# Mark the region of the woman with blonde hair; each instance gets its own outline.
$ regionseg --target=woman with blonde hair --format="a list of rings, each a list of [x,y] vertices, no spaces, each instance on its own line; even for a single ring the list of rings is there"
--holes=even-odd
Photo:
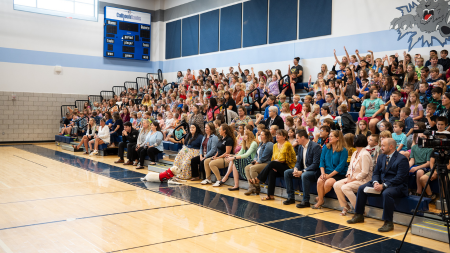
[[[84,146],[86,150],[84,153],[85,154],[89,154],[88,151],[88,142],[94,138],[97,126],[94,118],[90,118],[89,122],[87,125],[86,131],[86,135],[83,136],[79,144],[77,145],[73,145],[74,151],[77,150],[84,144]]]
[[[345,178],[347,171],[348,165],[347,160],[348,156],[348,152],[345,146],[344,137],[341,131],[334,130],[330,133],[329,138],[329,143],[323,147],[320,160],[320,168],[321,174],[317,182],[317,187],[318,197],[316,198],[317,202],[312,208],[315,209],[321,209],[324,202],[324,195],[332,189],[335,182]]]
[[[152,105],[149,94],[145,94],[141,102],[141,104],[146,106],[148,107]]]
[[[227,189],[231,191],[239,190],[239,178],[241,177],[247,180],[245,173],[245,167],[250,164],[254,158],[256,154],[258,144],[253,132],[245,129],[242,145],[240,150],[238,154],[234,156],[229,154],[226,160],[229,164],[227,174],[221,179],[222,183],[226,182],[232,171],[233,173],[234,183],[234,187]]]
[[[327,76],[329,71],[328,72],[328,68],[326,64],[322,64],[321,66],[321,70],[320,73],[321,73],[324,80],[327,80]]]

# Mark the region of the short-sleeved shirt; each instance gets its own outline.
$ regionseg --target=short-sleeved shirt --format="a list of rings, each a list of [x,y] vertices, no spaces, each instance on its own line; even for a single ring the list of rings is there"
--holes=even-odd
[[[300,114],[302,111],[302,105],[299,103],[296,107],[294,104],[294,103],[290,105],[290,107],[291,115],[294,116]]]
[[[347,83],[346,87],[347,85],[347,88],[345,95],[348,97],[346,98],[351,98],[352,96],[356,96],[357,94],[356,79],[355,79],[352,84],[348,85]]]
[[[230,106],[232,106],[232,109],[230,110],[234,110],[232,111],[237,112],[237,107],[235,102],[231,97],[225,104],[227,108]]]
[[[218,153],[217,157],[222,155],[226,152],[226,148],[227,146],[231,146],[232,147],[234,143],[234,141],[231,137],[227,136],[227,137],[220,139],[217,145]],[[233,151],[234,150],[230,151],[233,152]]]
[[[380,99],[378,98],[374,99],[365,99],[362,105],[363,106],[365,107],[365,116],[368,117],[372,117],[375,112],[376,112],[381,108],[379,107],[385,103]],[[376,114],[375,116],[377,116]]]
[[[293,73],[295,71],[300,72],[298,71],[303,71],[303,67],[300,65],[296,65],[298,66],[292,66],[291,69],[291,73]],[[295,82],[298,83],[304,82],[303,81],[303,73],[302,75],[296,78],[295,77]]]
[[[405,103],[401,100],[399,100],[395,105],[400,108],[401,108],[405,107]],[[389,115],[391,118],[392,114],[390,113],[390,108],[392,105],[391,103],[387,106],[386,111],[387,112],[389,112]]]
[[[403,133],[399,135],[395,134],[397,133],[392,133],[392,138],[396,141],[397,145],[396,149],[397,148],[402,144],[403,144],[401,151],[407,151],[407,138],[405,134]]]
[[[250,120],[251,122],[252,120],[247,114],[242,120],[238,117],[235,118],[231,121],[237,125],[245,125],[249,124]]]
[[[419,145],[413,145],[411,149],[411,153],[410,158],[414,158],[414,165],[415,165],[419,166],[424,164],[429,161],[430,161],[430,157],[433,150],[432,148],[420,148]]]
[[[335,116],[337,115],[337,113],[336,100],[334,99],[329,103],[325,103],[321,106],[328,106],[330,110],[330,115]]]
[[[71,122],[71,120],[66,118],[64,120],[64,125],[68,126]]]

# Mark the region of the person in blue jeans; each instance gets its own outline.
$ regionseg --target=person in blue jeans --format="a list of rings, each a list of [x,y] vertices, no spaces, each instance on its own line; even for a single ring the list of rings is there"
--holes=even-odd
[[[315,183],[320,175],[320,171],[319,167],[320,163],[320,159],[322,150],[319,144],[309,140],[308,134],[306,130],[298,130],[296,133],[296,139],[299,146],[299,150],[297,156],[297,161],[294,169],[289,169],[284,172],[284,176],[288,198],[287,200],[283,202],[284,205],[295,204],[295,196],[293,182],[294,177],[300,178],[301,176],[303,191],[303,198],[302,202],[296,205],[297,208],[301,208],[310,207],[309,198],[310,200],[310,186],[311,182]]]

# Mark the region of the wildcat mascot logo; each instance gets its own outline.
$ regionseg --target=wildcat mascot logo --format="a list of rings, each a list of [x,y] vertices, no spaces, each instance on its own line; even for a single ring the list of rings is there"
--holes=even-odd
[[[396,8],[402,12],[402,16],[391,21],[390,29],[398,30],[399,34],[398,41],[407,35],[410,35],[409,42],[409,51],[413,48],[418,41],[422,38],[422,47],[426,44],[429,46],[433,46],[433,39],[437,40],[443,47],[450,36],[450,23],[449,0],[417,0],[419,4],[413,2],[405,6]]]

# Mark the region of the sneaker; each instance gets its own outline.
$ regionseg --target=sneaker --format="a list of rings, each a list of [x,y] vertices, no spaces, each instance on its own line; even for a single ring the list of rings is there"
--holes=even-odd
[[[202,185],[211,184],[212,183],[211,180],[208,179],[204,179],[201,183]]]
[[[215,187],[219,187],[224,184],[221,180],[218,180],[211,186]]]
[[[91,152],[90,155],[95,155],[99,153],[97,152],[99,151],[95,150]]]

